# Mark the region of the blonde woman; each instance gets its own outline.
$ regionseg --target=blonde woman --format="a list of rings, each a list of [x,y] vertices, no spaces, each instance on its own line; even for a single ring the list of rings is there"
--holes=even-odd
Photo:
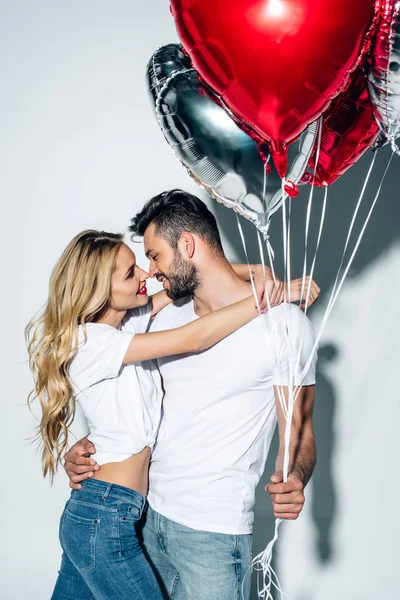
[[[56,600],[125,600],[161,600],[162,596],[153,573],[142,552],[135,534],[135,525],[145,509],[150,455],[155,440],[161,412],[161,398],[138,363],[150,359],[190,352],[201,352],[259,315],[253,296],[176,329],[154,333],[145,333],[150,318],[170,301],[164,292],[155,295],[149,303],[146,286],[147,273],[136,265],[134,254],[123,241],[122,235],[88,230],[77,235],[67,246],[51,275],[48,301],[40,317],[27,326],[28,349],[35,385],[30,397],[40,399],[42,415],[38,434],[42,444],[43,473],[53,478],[68,443],[68,428],[74,417],[76,400],[80,403],[88,423],[91,441],[97,446],[97,460],[102,469],[83,483],[81,490],[73,490],[60,520],[60,540],[63,551],[61,567],[52,598]],[[124,331],[124,320],[129,319],[131,332]]]

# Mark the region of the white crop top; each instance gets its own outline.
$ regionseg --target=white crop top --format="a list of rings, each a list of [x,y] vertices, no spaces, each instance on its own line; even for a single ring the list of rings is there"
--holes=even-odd
[[[88,437],[97,449],[95,458],[98,464],[121,461],[139,452],[145,447],[154,445],[160,420],[162,399],[161,386],[154,379],[159,377],[157,372],[144,371],[140,363],[124,365],[122,363],[131,340],[136,333],[145,333],[151,314],[151,302],[147,306],[128,311],[120,330],[106,324],[96,323],[86,323],[87,340],[85,342],[83,330],[79,326],[79,348],[71,362],[69,372],[76,399],[81,406],[87,421],[90,433]],[[129,322],[129,332],[124,331],[124,323]]]

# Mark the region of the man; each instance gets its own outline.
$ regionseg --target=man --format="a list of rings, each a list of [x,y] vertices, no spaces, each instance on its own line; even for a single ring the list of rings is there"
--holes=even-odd
[[[302,509],[304,501],[303,490],[315,467],[315,444],[312,423],[315,376],[314,336],[309,321],[298,307],[286,304],[274,308],[205,352],[157,360],[165,391],[163,415],[150,469],[149,508],[143,534],[146,550],[167,600],[246,600],[250,594],[251,537],[255,489],[262,473],[277,420],[279,426],[280,448],[275,472],[267,489],[272,499],[275,517],[295,520]],[[143,236],[146,253],[150,261],[150,275],[158,279],[174,302],[160,312],[153,322],[152,331],[181,326],[207,313],[249,296],[250,285],[237,276],[224,255],[215,218],[198,198],[177,189],[152,198],[132,221],[130,230],[134,236]],[[294,408],[290,445],[291,455],[290,473],[287,483],[282,482],[285,421],[280,395],[287,395],[290,375],[295,384],[302,384]],[[67,473],[74,483],[86,477],[85,472],[94,470],[94,461],[85,457],[94,450],[85,439],[73,447],[65,457]]]

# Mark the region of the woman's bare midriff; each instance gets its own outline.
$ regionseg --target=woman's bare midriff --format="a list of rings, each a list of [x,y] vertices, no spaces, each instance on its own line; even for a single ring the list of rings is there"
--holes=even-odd
[[[100,470],[94,472],[94,478],[107,482],[127,487],[136,491],[145,496],[147,495],[148,485],[148,475],[151,452],[150,448],[146,447],[140,453],[133,455],[124,461],[105,464],[101,466]]]

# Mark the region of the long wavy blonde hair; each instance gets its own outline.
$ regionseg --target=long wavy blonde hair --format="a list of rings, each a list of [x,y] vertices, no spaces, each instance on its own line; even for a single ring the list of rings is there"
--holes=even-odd
[[[34,380],[34,387],[28,397],[28,406],[36,397],[40,401],[42,412],[36,436],[41,448],[43,475],[49,475],[52,482],[66,448],[68,440],[68,428],[74,419],[76,406],[71,382],[68,373],[69,364],[78,348],[78,326],[82,325],[86,336],[85,323],[97,321],[107,308],[111,292],[111,277],[116,267],[117,254],[123,242],[123,235],[93,230],[85,230],[77,235],[68,245],[54,267],[50,279],[48,300],[41,313],[30,321],[26,328],[26,338],[28,346],[29,364]]]

